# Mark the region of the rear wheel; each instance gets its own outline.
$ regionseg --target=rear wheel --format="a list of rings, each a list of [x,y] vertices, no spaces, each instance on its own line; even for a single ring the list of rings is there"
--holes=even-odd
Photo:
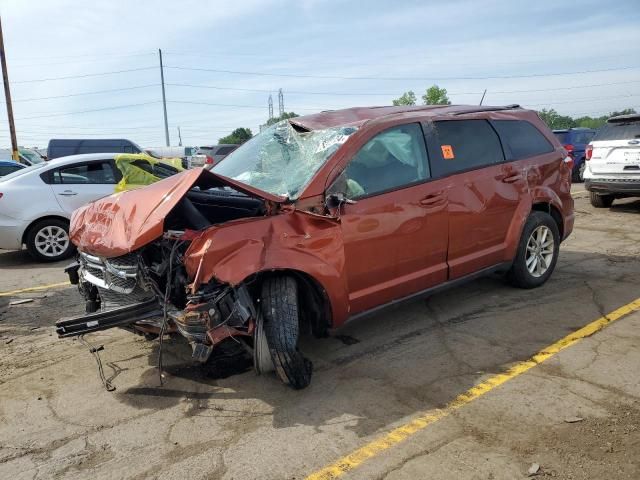
[[[69,223],[60,219],[52,218],[38,221],[30,228],[26,237],[26,242],[27,250],[34,259],[44,262],[53,262],[65,259],[72,255],[75,249],[69,238]]]
[[[548,214],[544,212],[534,211],[530,215],[525,224],[516,256],[508,275],[509,281],[515,286],[522,288],[535,288],[545,283],[552,273],[556,265],[559,249],[560,239],[558,227],[554,219]]]
[[[310,383],[312,371],[312,363],[302,355],[298,349],[299,325],[298,297],[297,284],[294,278],[286,276],[268,278],[262,283],[261,304],[264,333],[277,375],[286,384],[295,389],[305,388]]]
[[[613,195],[607,195],[599,194],[594,192],[590,192],[590,201],[593,207],[598,208],[609,208],[613,203],[614,199]]]

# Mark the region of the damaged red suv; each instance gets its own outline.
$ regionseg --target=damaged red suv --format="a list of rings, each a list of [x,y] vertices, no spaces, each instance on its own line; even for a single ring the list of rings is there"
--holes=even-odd
[[[488,273],[503,272],[513,285],[527,289],[542,285],[555,269],[560,243],[571,233],[574,221],[573,202],[570,192],[571,166],[561,145],[535,112],[518,107],[424,106],[356,108],[325,112],[280,122],[251,139],[210,170],[196,169],[174,175],[142,188],[105,197],[74,212],[70,234],[79,251],[78,262],[66,270],[86,300],[87,315],[59,320],[56,327],[61,338],[118,326],[146,334],[180,333],[193,345],[193,359],[204,363],[221,342],[241,342],[253,355],[256,372],[275,371],[282,381],[298,389],[310,383],[312,364],[298,348],[298,336],[308,331],[319,337],[350,320],[396,302],[435,292]]]

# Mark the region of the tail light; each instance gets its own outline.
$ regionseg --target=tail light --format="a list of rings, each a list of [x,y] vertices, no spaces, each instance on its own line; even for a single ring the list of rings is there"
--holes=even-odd
[[[593,152],[593,146],[590,144],[588,144],[585,149],[585,159],[588,160],[586,161],[591,160]]]
[[[566,144],[568,145],[564,145],[564,148],[567,152],[569,156],[573,157],[573,153],[575,148],[574,147],[572,144]]]
[[[214,159],[210,156],[207,155],[205,159],[205,164],[212,165],[214,164]]]

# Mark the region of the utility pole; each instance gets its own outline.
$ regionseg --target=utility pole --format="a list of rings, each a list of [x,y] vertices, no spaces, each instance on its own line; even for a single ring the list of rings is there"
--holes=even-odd
[[[162,96],[164,116],[164,120],[166,143],[166,147],[170,146],[169,130],[168,125],[167,113],[166,102],[165,88],[163,67],[162,56],[162,52],[159,48],[159,55],[160,69],[162,92]]]
[[[479,105],[482,106],[483,102],[484,99],[487,91],[487,89],[484,90],[484,91],[481,99]]]
[[[12,150],[12,157],[14,161],[19,162],[19,155],[12,106],[6,60],[3,36],[1,23],[0,19],[0,60],[2,72],[8,119],[10,130]]]
[[[180,126],[177,127],[179,139],[179,146],[182,146],[182,140],[181,135]]]
[[[271,95],[270,93],[268,100],[268,120],[272,120],[273,118],[273,100]]]
[[[279,90],[278,98],[279,100],[279,114],[281,119],[284,113],[284,97],[283,92],[281,87]]]

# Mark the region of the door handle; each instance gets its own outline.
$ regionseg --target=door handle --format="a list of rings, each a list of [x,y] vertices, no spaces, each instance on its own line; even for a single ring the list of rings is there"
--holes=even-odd
[[[442,192],[438,192],[438,193],[430,195],[427,196],[419,201],[420,205],[427,206],[434,206],[443,203],[445,198]]]
[[[77,192],[69,191],[71,190],[67,190],[65,191],[60,193],[57,195],[64,196],[72,196],[77,195]]]
[[[505,176],[499,179],[504,183],[514,183],[524,178],[521,174],[514,174],[516,175]]]

